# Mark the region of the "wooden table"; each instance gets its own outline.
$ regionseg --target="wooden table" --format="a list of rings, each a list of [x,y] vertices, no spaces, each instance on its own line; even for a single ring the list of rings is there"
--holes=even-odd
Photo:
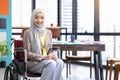
[[[88,44],[90,43],[83,43],[85,44],[78,43],[64,42],[53,42],[53,45],[54,47],[59,46],[62,51],[94,51],[94,67],[95,71],[94,69],[95,73],[95,80],[104,80],[103,73],[103,67],[102,62],[101,51],[104,51],[105,49],[105,44],[101,43],[94,43]]]

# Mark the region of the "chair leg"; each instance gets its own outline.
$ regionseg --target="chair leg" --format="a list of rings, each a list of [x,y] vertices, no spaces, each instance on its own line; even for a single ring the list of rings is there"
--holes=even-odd
[[[66,77],[68,77],[68,69],[69,65],[68,67],[69,63],[70,62],[66,61]]]
[[[68,60],[68,67],[69,75],[71,75],[71,62],[72,61]],[[70,55],[70,51],[68,51],[68,55]]]
[[[92,63],[90,61],[90,79],[92,76]]]
[[[63,52],[64,51],[60,51],[60,54],[62,60]]]
[[[90,59],[90,79],[92,76],[92,59]],[[92,58],[92,51],[90,51],[90,55]]]
[[[108,68],[109,60],[107,60],[106,67],[106,79],[104,80],[107,80],[108,76]]]
[[[120,69],[120,65],[117,64],[115,67],[114,76],[114,80],[118,80],[119,74],[119,69],[120,71],[119,67]]]
[[[112,72],[113,62],[114,61],[110,60],[110,71],[109,80],[111,80]]]
[[[69,73],[71,76],[71,61],[69,61]]]
[[[70,76],[71,73],[71,68],[70,63],[71,63],[68,59],[66,62],[66,77],[68,77],[68,72]]]

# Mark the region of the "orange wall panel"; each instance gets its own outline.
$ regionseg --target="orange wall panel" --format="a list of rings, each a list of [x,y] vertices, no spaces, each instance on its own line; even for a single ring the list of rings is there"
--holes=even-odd
[[[0,15],[8,15],[9,13],[9,1],[7,0],[0,0]]]

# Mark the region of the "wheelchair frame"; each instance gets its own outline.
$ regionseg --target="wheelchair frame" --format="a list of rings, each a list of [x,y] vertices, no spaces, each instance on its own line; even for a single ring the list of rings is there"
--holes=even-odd
[[[4,80],[26,80],[39,79],[39,80],[42,78],[40,77],[42,73],[38,75],[39,74],[35,75],[37,74],[32,74],[31,76],[31,73],[28,77],[27,68],[27,52],[23,47],[23,41],[21,40],[13,40],[15,41],[11,43],[14,43],[14,58],[10,64],[6,67],[4,75]],[[51,49],[47,52],[54,51],[54,50],[57,51],[58,54],[57,54],[59,58],[60,56],[59,52],[60,54],[60,48],[59,47],[55,47]],[[19,56],[22,58],[17,57]],[[17,42],[19,43],[16,43]],[[17,45],[19,46],[16,46]]]

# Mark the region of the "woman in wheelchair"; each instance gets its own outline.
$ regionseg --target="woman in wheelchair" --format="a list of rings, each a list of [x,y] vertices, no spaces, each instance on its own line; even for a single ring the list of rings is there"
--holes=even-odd
[[[44,25],[45,17],[41,9],[34,9],[31,17],[31,24],[30,29],[26,30],[23,37],[24,48],[27,50],[27,67],[28,71],[35,73],[42,73],[41,78],[41,80],[62,80],[62,76],[63,62],[61,59],[58,59],[57,54],[56,56],[53,52],[49,52],[49,49],[53,48],[52,47],[52,35],[51,31],[47,29]]]

